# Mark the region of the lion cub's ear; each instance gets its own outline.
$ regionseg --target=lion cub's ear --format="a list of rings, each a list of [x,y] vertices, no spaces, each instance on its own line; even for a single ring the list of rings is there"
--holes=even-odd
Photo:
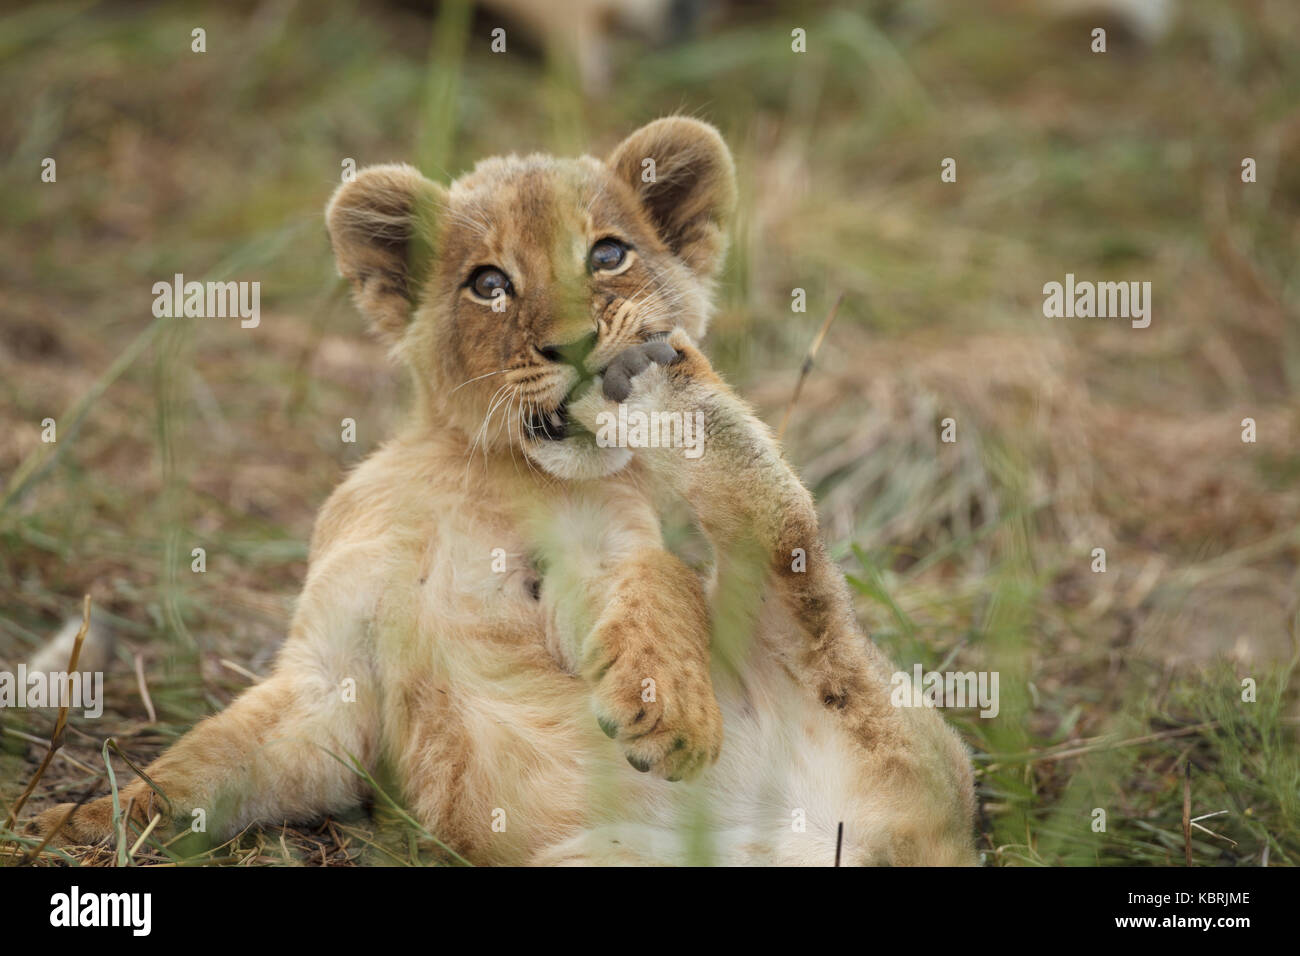
[[[736,203],[735,172],[731,154],[717,130],[709,124],[685,117],[669,117],[654,121],[634,132],[618,146],[606,163],[617,176],[632,187],[664,242],[699,275],[713,277],[722,265],[726,244],[724,231]]]
[[[432,264],[437,216],[446,203],[446,191],[407,164],[369,166],[336,190],[326,209],[327,226],[340,275],[351,281],[357,306],[379,336],[391,344],[404,333]]]

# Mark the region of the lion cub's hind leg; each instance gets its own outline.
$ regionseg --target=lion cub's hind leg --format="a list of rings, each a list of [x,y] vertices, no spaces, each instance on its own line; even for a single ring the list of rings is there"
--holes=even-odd
[[[131,807],[134,831],[144,828],[156,813],[161,817],[158,834],[188,829],[196,835],[189,842],[198,845],[217,844],[252,823],[302,822],[357,805],[363,793],[362,781],[346,764],[351,753],[364,760],[370,747],[359,707],[352,711],[332,694],[276,676],[250,689],[222,712],[202,721],[144,771],[166,797],[162,799],[144,780],[136,779],[119,790],[119,807]],[[58,828],[51,842],[64,845],[87,845],[114,836],[112,797],[107,795],[73,810],[73,804],[60,804],[39,814],[33,823],[41,837]]]

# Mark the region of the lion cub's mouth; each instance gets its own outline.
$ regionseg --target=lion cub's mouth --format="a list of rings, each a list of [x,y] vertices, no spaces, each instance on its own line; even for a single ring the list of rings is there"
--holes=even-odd
[[[524,428],[529,439],[536,441],[561,441],[585,430],[574,424],[568,415],[569,402],[596,377],[605,373],[607,364],[597,369],[594,375],[579,368],[579,379],[555,408],[547,410],[537,409],[532,411],[524,421]],[[639,337],[642,342],[666,340],[671,333],[667,330],[644,331]]]
[[[559,441],[569,436],[570,430],[569,420],[567,416],[569,398],[568,396],[555,408],[551,410],[534,410],[524,423],[529,438],[536,441]]]

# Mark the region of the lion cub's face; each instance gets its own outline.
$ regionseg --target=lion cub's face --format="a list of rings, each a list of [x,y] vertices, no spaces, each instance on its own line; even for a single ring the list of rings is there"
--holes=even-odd
[[[711,283],[724,255],[723,228],[735,202],[734,169],[725,145],[712,127],[683,117],[654,121],[627,138],[605,162],[588,157],[560,159],[539,155],[488,159],[445,189],[408,166],[371,166],[337,191],[326,213],[339,271],[352,282],[359,306],[373,326],[411,364],[433,417],[463,432],[472,446],[488,454],[519,449],[534,462],[559,477],[592,477],[619,469],[628,459],[626,449],[602,449],[566,416],[567,399],[627,347],[679,327],[698,338],[707,324]]]

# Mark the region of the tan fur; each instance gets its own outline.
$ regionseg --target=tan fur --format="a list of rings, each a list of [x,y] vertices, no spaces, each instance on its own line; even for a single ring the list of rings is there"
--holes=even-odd
[[[217,840],[245,825],[309,819],[359,803],[366,791],[346,762],[390,770],[412,815],[455,851],[478,863],[684,862],[691,859],[686,831],[701,819],[716,862],[830,864],[841,821],[846,863],[972,863],[972,775],[964,747],[932,709],[894,709],[888,700],[890,665],[857,627],[845,581],[821,546],[814,504],[767,429],[717,375],[693,342],[703,335],[736,189],[730,155],[714,129],[696,121],[671,117],[638,130],[605,161],[534,156],[489,159],[444,190],[402,165],[368,169],[338,191],[326,212],[340,272],[352,282],[360,309],[410,369],[418,401],[408,426],[357,468],[320,511],[305,588],[272,676],[193,730],[148,768],[179,827],[201,806]],[[600,449],[591,439],[599,412],[618,408],[603,396],[600,373],[618,354],[668,332],[678,360],[635,374],[628,407],[705,413],[706,453],[692,461],[678,449]],[[664,548],[659,525],[662,504],[675,496],[689,504],[715,552],[712,572],[702,576]],[[515,289],[503,313],[476,299],[464,283],[483,264],[503,269]],[[111,810],[102,799],[75,813],[60,838],[80,842],[109,835]],[[619,275],[587,272],[587,249],[611,235],[630,244],[631,264]],[[568,397],[570,417],[587,429],[555,442],[528,433],[529,416],[558,408]],[[162,806],[140,780],[124,788],[143,817]],[[66,806],[38,818],[43,831],[60,821]],[[790,570],[795,548],[807,552],[807,571]],[[641,178],[646,157],[656,160],[657,181]],[[339,689],[355,681],[355,702]]]

